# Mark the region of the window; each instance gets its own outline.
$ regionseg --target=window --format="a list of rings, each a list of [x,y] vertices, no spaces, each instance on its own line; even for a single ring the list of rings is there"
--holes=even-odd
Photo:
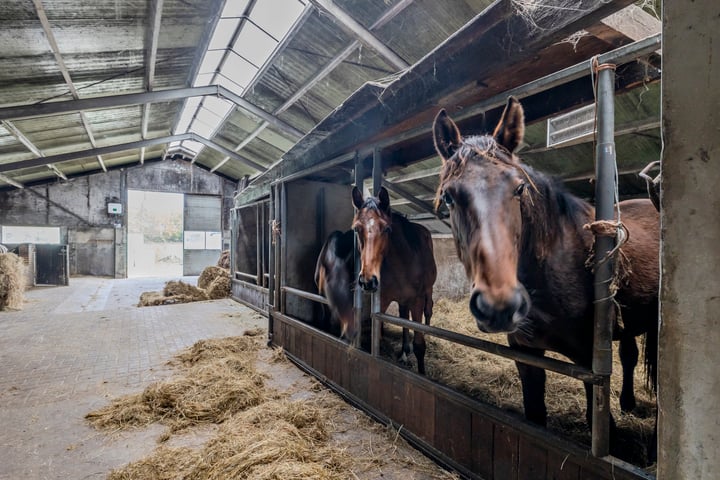
[[[0,227],[2,234],[1,238],[2,243],[13,244],[27,243],[44,244],[60,244],[60,227],[29,227],[7,226]]]

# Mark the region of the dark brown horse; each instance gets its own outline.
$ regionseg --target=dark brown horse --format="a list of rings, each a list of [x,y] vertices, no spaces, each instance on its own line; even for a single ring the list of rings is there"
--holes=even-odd
[[[435,146],[443,161],[436,203],[444,202],[449,210],[457,252],[473,285],[470,308],[479,329],[485,332],[507,332],[510,345],[517,349],[543,355],[546,350],[557,351],[583,367],[591,367],[593,344],[593,273],[586,263],[592,252],[594,237],[584,226],[594,221],[594,207],[564,191],[561,184],[523,164],[513,152],[522,141],[524,132],[524,112],[519,102],[511,97],[493,135],[462,137],[458,128],[443,110],[436,117],[433,128]],[[631,375],[639,357],[634,336],[646,333],[646,362],[649,381],[654,387],[657,356],[659,263],[659,215],[649,200],[631,200],[619,203],[621,218],[629,232],[629,240],[620,250],[629,263],[616,294],[622,321],[615,324],[615,338],[621,341],[620,354],[624,372],[622,407],[627,410],[635,406]],[[522,385],[526,419],[546,425],[545,388],[545,370],[517,363]],[[586,384],[588,422],[591,417],[592,386]]]
[[[319,293],[327,298],[333,322],[339,322],[340,328],[340,337],[346,339],[352,343],[357,333],[354,320],[353,303],[353,293],[355,281],[354,276],[354,235],[351,229],[345,232],[333,231],[323,246],[317,260],[314,279]]]
[[[353,203],[357,210],[353,222],[352,227],[358,237],[361,254],[361,269],[358,280],[360,287],[367,292],[375,291],[381,283],[381,311],[385,311],[393,300],[398,302],[400,317],[408,319],[408,312],[413,321],[421,323],[424,313],[425,323],[429,325],[433,308],[432,292],[437,272],[434,258],[431,234],[425,227],[409,221],[402,216],[391,212],[388,192],[383,186],[376,197],[370,196],[364,199],[360,190],[356,186],[352,193]],[[425,373],[424,359],[426,348],[424,333],[414,331],[413,340],[413,351],[417,360],[418,370],[421,375]],[[403,329],[403,341],[402,360],[406,362],[410,349],[408,329]]]

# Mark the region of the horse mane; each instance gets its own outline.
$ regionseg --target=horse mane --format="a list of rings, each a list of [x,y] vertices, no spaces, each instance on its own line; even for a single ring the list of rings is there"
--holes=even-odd
[[[553,248],[557,241],[563,236],[564,224],[573,225],[577,231],[581,231],[583,226],[591,215],[592,207],[586,202],[568,192],[560,180],[537,171],[526,165],[518,163],[518,166],[532,183],[525,190],[521,200],[521,209],[523,220],[523,230],[521,242],[521,251],[534,254],[537,259],[544,259]]]

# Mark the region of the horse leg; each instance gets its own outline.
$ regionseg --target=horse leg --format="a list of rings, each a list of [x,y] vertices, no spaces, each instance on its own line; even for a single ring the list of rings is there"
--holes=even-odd
[[[545,403],[545,391],[546,373],[544,369],[522,363],[517,361],[515,362],[520,378],[522,387],[524,412],[527,420],[542,426],[546,426],[547,420],[547,411]],[[511,347],[517,350],[533,354],[540,356],[544,356],[545,350],[517,345],[509,338],[509,343]]]
[[[620,404],[622,412],[629,412],[635,409],[636,405],[636,401],[634,393],[634,370],[638,362],[639,353],[636,342],[635,337],[628,333],[623,333],[620,339],[619,355],[623,371],[623,380],[620,398]]]
[[[418,366],[418,372],[423,375],[425,374],[425,367],[424,360],[426,349],[426,345],[424,333],[416,330],[413,333],[413,351],[417,360]],[[422,302],[416,302],[411,311],[412,319],[415,322],[422,324],[422,315],[425,310],[426,302],[424,298]],[[426,316],[426,321],[430,321],[429,320]]]
[[[399,361],[404,364],[409,364],[408,355],[410,355],[411,351],[409,336],[409,332],[408,328],[402,328],[402,349],[399,357]],[[399,316],[405,319],[409,319],[409,308],[404,305],[399,305]]]

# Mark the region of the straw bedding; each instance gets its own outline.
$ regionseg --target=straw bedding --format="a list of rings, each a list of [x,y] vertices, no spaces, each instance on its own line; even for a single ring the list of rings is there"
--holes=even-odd
[[[523,415],[522,393],[520,380],[514,362],[510,360],[426,335],[427,346],[426,361],[427,376],[477,399],[511,412],[519,416]],[[638,406],[633,414],[622,414],[619,405],[619,396],[622,384],[622,368],[615,352],[611,385],[611,409],[618,427],[618,443],[613,454],[638,465],[646,465],[646,447],[653,431],[655,404],[654,395],[644,387],[645,383],[641,361],[635,371],[635,390]],[[546,399],[549,429],[586,445],[590,445],[590,435],[585,418],[586,401],[584,388],[580,381],[547,371]],[[470,298],[456,300],[440,299],[435,303],[431,325],[506,345],[506,334],[484,334],[478,330],[467,306]],[[398,329],[386,324],[382,348],[387,356],[400,351],[401,337]],[[561,355],[548,351],[547,356],[570,361]],[[639,349],[642,349],[641,340],[638,336]]]
[[[0,311],[5,310],[18,310],[22,309],[23,297],[25,286],[25,265],[22,259],[17,255],[13,253],[0,253]]]
[[[160,446],[148,457],[111,472],[108,478],[114,480],[144,479],[157,480],[181,479],[192,480],[249,479],[268,480],[376,478],[385,474],[390,478],[398,478],[392,473],[403,468],[422,473],[425,479],[454,479],[458,477],[440,469],[427,459],[411,450],[395,432],[385,430],[329,392],[314,380],[303,377],[305,385],[279,378],[274,383],[285,386],[283,391],[268,386],[269,374],[258,373],[257,366],[273,364],[272,373],[284,371],[278,364],[287,362],[281,350],[264,349],[265,330],[253,330],[240,337],[200,341],[170,361],[177,373],[167,380],[150,385],[142,393],[117,399],[105,408],[89,413],[86,417],[95,428],[114,431],[159,422],[170,428],[158,441],[165,442],[184,429],[202,423],[220,424],[215,436],[198,448]]]

